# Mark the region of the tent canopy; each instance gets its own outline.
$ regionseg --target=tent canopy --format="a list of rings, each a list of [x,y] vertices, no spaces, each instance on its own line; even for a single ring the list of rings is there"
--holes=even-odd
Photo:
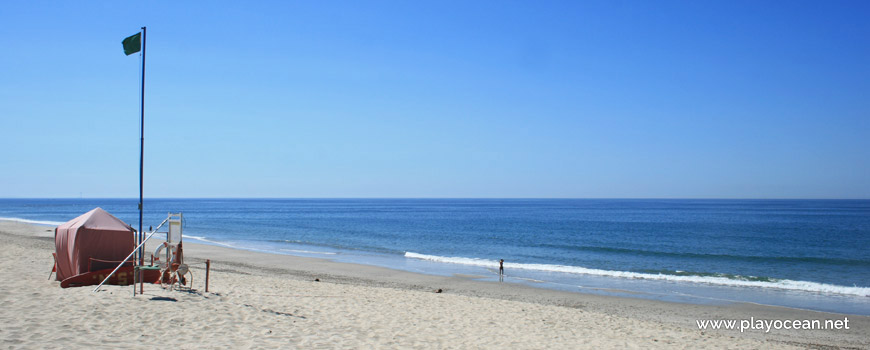
[[[83,273],[117,266],[135,247],[133,228],[99,207],[88,212],[57,227],[55,235],[57,262],[57,272],[56,276],[58,281]],[[102,262],[109,261],[115,263]]]

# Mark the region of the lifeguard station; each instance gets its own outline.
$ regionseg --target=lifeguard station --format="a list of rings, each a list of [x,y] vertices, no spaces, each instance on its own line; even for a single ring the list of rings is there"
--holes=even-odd
[[[170,213],[167,218],[168,222],[168,229],[166,239],[153,253],[151,265],[159,268],[161,272],[160,282],[165,288],[168,284],[169,289],[174,289],[176,285],[180,288],[187,286],[192,282],[192,276],[188,265],[184,263],[183,258],[182,232],[183,228],[183,218],[182,213]]]
[[[177,287],[190,289],[192,282],[192,275],[188,265],[184,263],[183,254],[183,217],[182,213],[169,213],[166,219],[155,229],[150,232],[147,238],[128,255],[124,262],[130,259],[157,233],[166,233],[166,240],[160,244],[151,256],[151,265],[138,264],[132,267],[134,278],[134,295],[136,294],[135,287],[136,282],[140,284],[140,293],[142,292],[143,282],[158,283],[165,288],[173,289]],[[124,263],[123,262],[93,290],[96,291],[118,271]],[[158,232],[160,228],[168,222],[168,232]],[[206,290],[207,292],[208,270],[209,261],[206,260]],[[159,278],[146,277],[153,275],[159,272]]]

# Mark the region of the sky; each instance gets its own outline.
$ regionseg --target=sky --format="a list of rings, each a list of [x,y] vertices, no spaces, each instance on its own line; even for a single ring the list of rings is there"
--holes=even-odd
[[[4,1],[0,24],[0,197],[138,197],[141,54],[123,55],[121,40],[147,26],[145,93],[145,197],[189,197],[588,198],[870,198],[870,8],[865,1],[141,1],[34,2]]]

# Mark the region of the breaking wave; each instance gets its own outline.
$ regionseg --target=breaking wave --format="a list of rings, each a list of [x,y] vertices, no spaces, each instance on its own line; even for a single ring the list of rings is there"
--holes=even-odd
[[[11,221],[32,224],[41,225],[54,226],[58,226],[64,223],[64,222],[53,221],[35,220],[24,219],[20,218],[4,217],[0,217],[0,221]]]
[[[800,281],[762,277],[718,274],[700,274],[681,272],[677,274],[657,273],[645,273],[625,271],[614,271],[562,265],[511,263],[506,262],[504,265],[506,269],[515,269],[600,276],[622,278],[697,283],[727,286],[768,288],[772,288],[819,293],[826,293],[870,297],[870,287],[844,286],[805,281]],[[494,260],[460,257],[447,257],[421,254],[412,252],[406,252],[404,257],[415,259],[446,263],[493,268],[498,268],[498,261]]]
[[[338,253],[334,252],[330,252],[314,251],[305,250],[287,249],[280,249],[280,251],[282,251],[294,253],[315,254],[330,255],[335,255]]]
[[[208,243],[227,247],[232,248],[241,249],[241,248],[235,245],[224,242],[208,239],[204,237],[185,234],[182,238],[198,240],[199,241]]]

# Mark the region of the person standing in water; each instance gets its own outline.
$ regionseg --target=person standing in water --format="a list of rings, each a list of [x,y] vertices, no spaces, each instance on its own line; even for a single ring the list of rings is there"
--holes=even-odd
[[[500,282],[503,282],[504,274],[504,269],[503,262],[504,264],[504,259],[500,259],[499,264],[499,278]]]

